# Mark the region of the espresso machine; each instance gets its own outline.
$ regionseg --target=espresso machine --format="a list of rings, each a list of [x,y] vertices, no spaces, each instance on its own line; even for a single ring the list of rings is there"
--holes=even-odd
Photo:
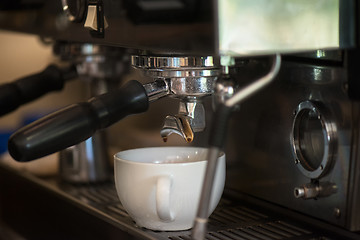
[[[52,39],[59,48],[78,49],[64,52],[71,60],[93,56],[83,51],[88,43],[113,54],[102,62],[84,61],[77,67],[78,73],[93,74],[87,78],[95,78],[104,72],[117,83],[107,92],[96,92],[91,99],[62,109],[19,130],[9,140],[9,152],[15,160],[26,162],[60,151],[65,152],[119,122],[129,114],[142,114],[153,104],[175,100],[179,106],[175,113],[166,113],[159,131],[159,138],[165,142],[178,135],[185,144],[207,146],[211,149],[198,214],[192,230],[177,232],[157,232],[137,227],[120,204],[112,182],[75,181],[65,182],[58,177],[44,179],[1,167],[0,184],[0,219],[7,225],[25,237],[38,239],[56,235],[59,239],[100,238],[113,239],[122,237],[128,239],[360,239],[358,137],[359,100],[356,62],[359,55],[358,27],[359,5],[356,0],[296,0],[292,1],[234,0],[195,1],[181,0],[59,1],[29,0],[0,4],[0,28],[29,33]],[[221,202],[209,219],[205,218],[214,169],[214,158],[221,149],[226,153],[227,163],[226,185]],[[143,78],[117,85],[127,67],[141,74]],[[65,162],[72,162],[70,154],[63,154]],[[23,211],[22,217],[15,217],[12,212]],[[124,63],[124,55],[128,56],[129,66]],[[112,71],[103,71],[102,67],[109,67]]]

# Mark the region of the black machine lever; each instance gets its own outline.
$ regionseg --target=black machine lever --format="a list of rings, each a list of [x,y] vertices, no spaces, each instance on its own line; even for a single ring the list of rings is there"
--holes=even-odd
[[[75,66],[71,66],[66,68],[60,68],[54,65],[50,65],[43,70],[43,71],[17,80],[13,82],[0,85],[0,116],[2,116],[13,111],[23,104],[30,102],[44,95],[49,92],[62,90],[66,81],[77,77],[77,74]]]
[[[81,142],[92,136],[97,130],[105,128],[118,121],[128,115],[138,113],[144,112],[148,109],[149,103],[149,99],[146,91],[142,84],[134,80],[126,83],[123,87],[90,99],[86,102],[74,104],[55,112],[28,125],[14,133],[10,138],[8,144],[8,149],[11,156],[16,160],[22,162],[26,162],[51,154]]]

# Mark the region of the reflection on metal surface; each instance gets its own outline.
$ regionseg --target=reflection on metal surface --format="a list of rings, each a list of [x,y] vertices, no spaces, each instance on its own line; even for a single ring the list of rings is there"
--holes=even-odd
[[[314,76],[314,81],[321,81],[322,79],[322,74],[323,76],[321,69],[322,68],[314,68],[314,74],[313,72]]]
[[[171,92],[170,96],[177,98],[191,98],[195,97],[197,98],[210,95],[213,91],[213,85],[220,72],[219,68],[212,56],[204,56],[206,57],[196,56],[141,56],[134,55],[130,57],[132,66],[143,71],[145,75],[155,78],[165,78],[168,83],[169,91]],[[195,98],[191,100],[195,100]]]
[[[194,69],[199,68],[203,69],[207,68],[211,69],[217,66],[216,65],[213,56],[206,56],[202,57],[202,56],[197,57],[191,56],[152,56],[142,55],[138,56],[134,54],[131,58],[132,65],[135,67],[155,71],[172,70],[177,71],[183,69],[183,70],[188,69]]]
[[[229,55],[252,55],[281,53],[329,48],[335,48],[340,46],[339,15],[340,11],[339,0],[294,0],[290,1],[284,0],[218,0],[219,48],[220,54]]]
[[[146,91],[150,102],[156,101],[157,100],[170,94],[168,83],[165,79],[158,79],[153,82],[149,83],[143,85]]]
[[[317,50],[316,53],[316,57],[319,58],[324,58],[326,55],[326,51],[322,50]]]
[[[186,102],[180,101],[179,104],[178,114],[166,116],[163,126],[160,133],[165,143],[169,135],[173,133],[177,134],[184,138],[189,143],[193,141],[195,131],[196,132],[200,132],[204,130],[206,125],[205,122],[205,110],[203,105],[200,101],[192,102]]]
[[[318,50],[302,53],[297,53],[291,54],[291,56],[303,58],[311,59],[315,60],[316,59],[328,61],[341,63],[341,62],[343,59],[343,51],[339,50],[328,50],[318,49]]]
[[[162,137],[164,142],[167,142],[169,135],[174,134],[172,133],[177,134],[184,138],[185,141],[189,143],[193,141],[194,136],[193,129],[192,129],[189,121],[189,117],[182,115],[174,115],[176,116],[168,115],[170,116],[166,116],[163,127],[162,128],[160,132],[161,137]]]

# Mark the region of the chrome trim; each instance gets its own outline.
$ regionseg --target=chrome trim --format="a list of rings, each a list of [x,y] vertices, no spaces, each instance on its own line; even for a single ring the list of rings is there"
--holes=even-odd
[[[295,163],[303,175],[312,179],[317,179],[323,176],[328,172],[332,165],[333,157],[336,152],[337,138],[337,130],[335,123],[331,120],[331,116],[329,112],[321,103],[307,100],[299,104],[294,113],[295,114],[292,127],[291,137],[291,141],[293,153],[295,159]],[[304,155],[301,149],[300,128],[301,121],[302,121],[305,114],[310,112],[315,115],[320,122],[322,127],[322,131],[324,138],[324,150],[322,159],[320,163],[316,169],[309,165],[309,161]]]

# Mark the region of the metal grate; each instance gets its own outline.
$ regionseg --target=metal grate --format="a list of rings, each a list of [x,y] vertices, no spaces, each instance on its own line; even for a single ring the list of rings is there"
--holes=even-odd
[[[207,234],[206,239],[213,240],[260,240],[287,239],[315,239],[311,231],[293,225],[282,221],[274,221],[261,224],[257,224],[246,227],[221,230],[215,232],[211,231]],[[190,235],[184,235],[180,236],[169,237],[170,240],[178,240],[191,239]],[[301,238],[305,236],[307,238]]]
[[[232,229],[225,231],[221,231],[214,233],[211,232],[207,235],[214,236],[218,239],[244,239],[248,240],[261,239],[265,240],[278,239],[289,239],[302,236],[308,236],[312,234],[312,232],[281,221],[277,221],[275,222],[270,222],[263,224],[241,228]]]
[[[222,199],[219,205],[209,219],[209,231],[206,236],[206,239],[213,240],[265,240],[292,239],[327,240],[331,239],[321,233],[309,230],[289,222],[275,218],[267,214],[253,209],[240,203],[231,201],[226,199]],[[143,232],[142,236],[149,239],[178,240],[191,240],[191,231],[171,232],[158,232],[140,228],[135,225],[119,201],[114,184],[89,185],[62,185],[62,190],[79,200],[85,205],[90,206],[105,215],[121,223],[122,226],[126,225],[131,229],[136,229]]]

